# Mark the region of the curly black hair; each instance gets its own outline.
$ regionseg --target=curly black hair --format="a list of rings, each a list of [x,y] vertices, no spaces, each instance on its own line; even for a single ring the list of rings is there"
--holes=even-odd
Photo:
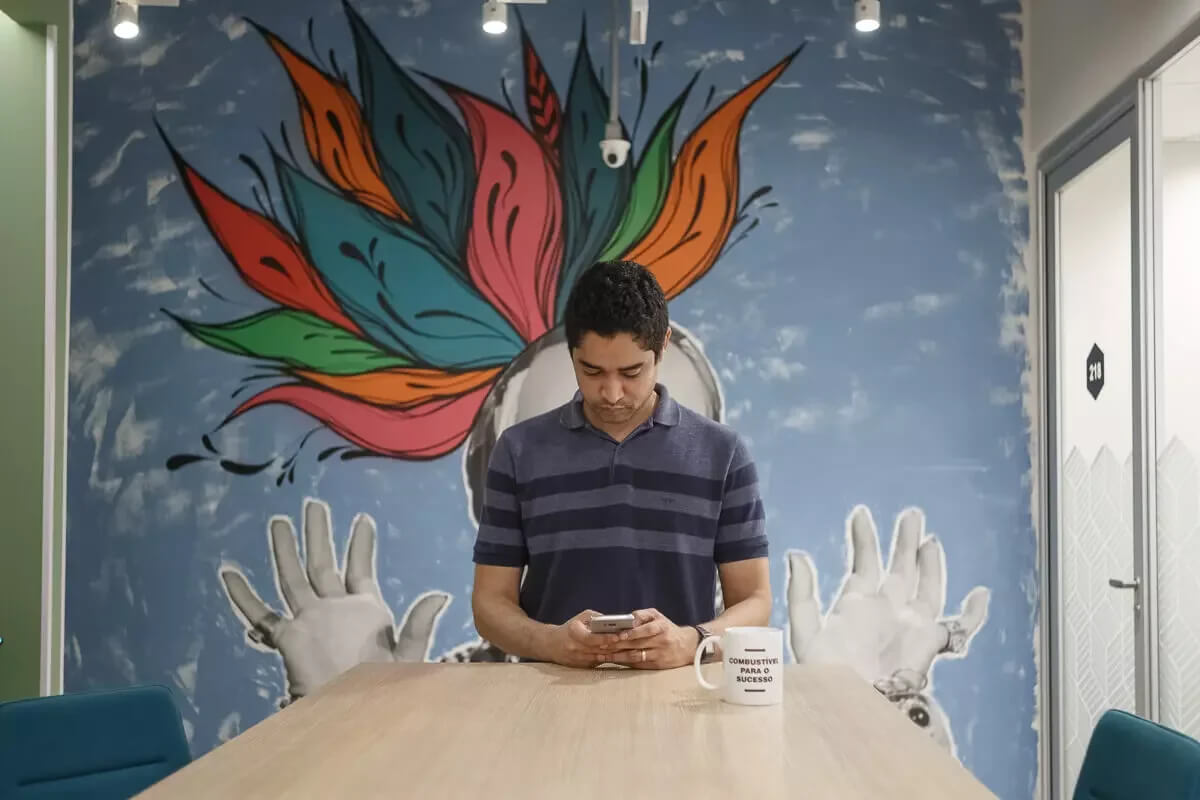
[[[650,270],[633,261],[610,261],[595,263],[581,275],[572,289],[564,313],[564,325],[568,347],[571,351],[579,346],[585,334],[591,331],[605,338],[628,332],[643,349],[653,351],[657,360],[661,355],[669,323],[665,293]]]

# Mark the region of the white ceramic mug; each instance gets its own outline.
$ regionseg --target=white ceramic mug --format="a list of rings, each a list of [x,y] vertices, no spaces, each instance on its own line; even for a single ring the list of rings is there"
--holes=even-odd
[[[782,629],[766,627],[731,627],[722,634],[707,637],[700,643],[694,658],[694,667],[699,684],[707,689],[722,692],[722,699],[730,703],[744,705],[769,705],[781,703],[783,698],[783,642]],[[710,643],[718,643],[723,653],[723,680],[715,685],[706,680],[700,668],[701,658]]]

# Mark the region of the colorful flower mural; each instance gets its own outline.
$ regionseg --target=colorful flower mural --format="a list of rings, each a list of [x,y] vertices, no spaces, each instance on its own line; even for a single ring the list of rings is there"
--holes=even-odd
[[[660,115],[637,155],[615,170],[602,163],[600,147],[609,100],[589,56],[585,26],[563,100],[522,25],[523,115],[505,94],[507,108],[464,88],[397,64],[357,12],[346,3],[357,59],[357,94],[331,52],[328,66],[304,57],[270,30],[258,29],[292,79],[312,172],[303,168],[282,125],[282,150],[272,147],[272,168],[283,201],[277,208],[262,170],[244,156],[263,184],[256,210],[234,200],[196,170],[167,142],[192,202],[242,280],[273,306],[231,322],[200,322],[171,315],[189,334],[212,348],[252,359],[271,385],[233,406],[224,424],[255,409],[281,404],[300,410],[346,441],[319,457],[372,455],[411,460],[438,458],[459,448],[502,370],[557,324],[576,276],[596,260],[627,257],[653,270],[670,299],[678,296],[713,267],[725,250],[757,224],[745,212],[761,191],[740,205],[738,142],[747,112],[803,49],[797,48],[719,104],[674,148],[681,113],[699,72]],[[207,454],[176,454],[167,464],[172,469],[211,459],[235,473],[257,473],[277,462],[238,464],[221,458],[209,435],[202,436]],[[658,52],[640,61],[641,96],[635,130],[645,106],[649,64]],[[277,480],[294,479],[295,456],[285,461]]]

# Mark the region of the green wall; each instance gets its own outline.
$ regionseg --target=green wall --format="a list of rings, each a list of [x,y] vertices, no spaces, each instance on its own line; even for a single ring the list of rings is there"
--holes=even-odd
[[[6,368],[7,389],[0,431],[0,504],[5,510],[5,532],[0,544],[0,637],[0,700],[38,692],[40,667],[42,565],[43,361],[45,201],[45,40],[43,34],[22,27],[10,18],[0,14],[0,95],[0,109],[5,116],[4,145],[0,150],[0,223],[3,227],[4,292],[0,296],[0,339],[13,344]]]
[[[0,539],[0,637],[0,699],[61,691],[62,627],[61,559],[64,526],[62,518],[65,456],[64,421],[68,313],[72,47],[71,0],[0,0],[0,107],[5,119],[0,145],[0,259],[4,272],[4,291],[0,298],[0,330],[11,348],[6,367],[5,413],[0,424],[0,450],[5,456],[0,475],[0,498],[6,519]],[[55,401],[50,420],[45,417],[45,321],[46,43],[52,33],[58,39],[55,98],[56,164],[56,238]],[[52,511],[54,536],[51,552],[50,664],[54,665],[48,685],[41,685],[44,442],[47,435],[53,436],[55,459]]]

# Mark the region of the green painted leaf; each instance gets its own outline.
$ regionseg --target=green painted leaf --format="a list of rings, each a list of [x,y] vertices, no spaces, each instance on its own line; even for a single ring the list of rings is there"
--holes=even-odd
[[[411,361],[387,352],[345,330],[308,313],[289,309],[273,309],[241,319],[221,324],[207,324],[189,321],[171,315],[188,333],[208,345],[226,352],[280,362],[292,367],[334,375],[354,375],[389,368],[409,366]]]
[[[650,229],[661,211],[667,194],[672,172],[671,160],[675,129],[682,109],[696,80],[698,73],[658,120],[640,161],[623,216],[612,236],[597,260],[604,261],[619,258],[641,240]]]

